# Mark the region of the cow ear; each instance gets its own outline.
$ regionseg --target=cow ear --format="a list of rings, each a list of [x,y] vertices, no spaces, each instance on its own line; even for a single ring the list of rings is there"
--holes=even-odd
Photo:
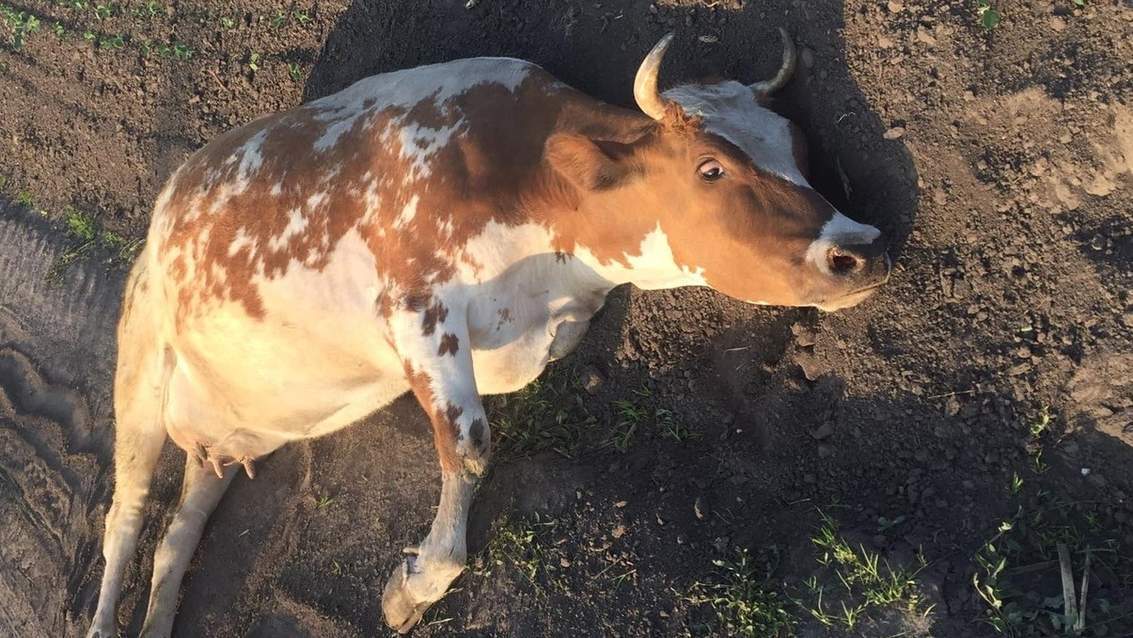
[[[545,156],[550,165],[577,188],[590,191],[608,189],[622,182],[630,173],[629,149],[627,145],[614,142],[595,140],[576,134],[554,134],[545,143]]]

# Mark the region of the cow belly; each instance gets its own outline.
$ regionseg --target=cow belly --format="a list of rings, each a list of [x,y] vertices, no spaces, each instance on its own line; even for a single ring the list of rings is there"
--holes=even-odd
[[[267,348],[268,357],[246,349],[233,348],[231,356],[219,361],[204,359],[196,352],[179,351],[176,368],[170,380],[165,420],[171,435],[180,446],[188,450],[196,443],[208,446],[224,441],[237,441],[244,449],[225,451],[230,457],[261,456],[290,441],[320,436],[345,427],[387,404],[407,390],[407,384],[399,366],[375,366],[373,362],[352,358],[344,354],[332,366],[320,345],[312,345],[309,353],[293,348]],[[256,345],[263,349],[267,344],[261,341]]]
[[[284,442],[323,435],[349,425],[393,400],[408,389],[402,366],[384,338],[385,326],[373,316],[322,307],[316,313],[269,312],[262,321],[249,321],[240,308],[230,303],[195,323],[193,330],[179,336],[173,346],[177,361],[167,400],[166,422],[178,443],[184,447],[183,439],[194,438],[190,443],[221,440],[238,430],[260,436],[260,446],[273,449]],[[293,300],[292,308],[310,307]]]

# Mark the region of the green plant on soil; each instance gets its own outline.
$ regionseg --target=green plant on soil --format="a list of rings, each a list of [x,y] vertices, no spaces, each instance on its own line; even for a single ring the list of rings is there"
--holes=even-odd
[[[680,442],[698,438],[702,434],[692,430],[685,424],[669,409],[646,407],[654,402],[652,393],[647,387],[631,391],[631,398],[615,400],[612,405],[616,418],[602,447],[611,447],[620,452],[625,452],[630,446],[636,435],[646,426],[651,426],[662,438]]]
[[[176,42],[172,44],[172,58],[180,60],[188,60],[192,58],[193,50],[186,45]]]
[[[0,15],[6,28],[10,31],[9,44],[15,49],[22,49],[28,37],[40,29],[40,21],[36,16],[23,11],[19,11],[6,4],[0,4]]]
[[[751,638],[773,638],[792,635],[797,620],[792,614],[788,600],[769,584],[769,574],[760,574],[752,558],[746,549],[738,549],[734,558],[713,560],[716,572],[709,582],[695,582],[684,599],[692,604],[711,608],[714,617],[711,628],[725,635],[740,636]]]
[[[125,37],[119,33],[114,35],[108,35],[98,38],[97,48],[111,50],[120,49],[125,46]]]
[[[485,570],[489,572],[495,567],[507,566],[513,568],[522,574],[528,582],[538,589],[542,587],[541,580],[554,585],[561,562],[552,560],[559,552],[554,544],[550,542],[550,538],[560,523],[555,520],[537,513],[529,517],[508,516],[497,522],[494,528],[486,551],[488,563]]]
[[[153,19],[164,14],[163,4],[155,1],[151,0],[146,2],[135,10],[137,15],[146,17]]]
[[[932,608],[921,609],[921,600],[916,588],[915,576],[927,565],[922,555],[918,555],[916,569],[892,565],[877,553],[869,551],[861,543],[854,547],[840,535],[837,523],[825,513],[820,511],[821,526],[811,540],[813,545],[819,551],[818,563],[830,569],[840,588],[834,593],[840,598],[837,608],[828,603],[831,594],[815,575],[803,582],[811,597],[810,602],[798,602],[810,615],[824,625],[853,631],[871,609],[899,605],[909,612],[928,613]]]
[[[629,447],[639,427],[649,419],[649,414],[648,410],[629,399],[622,399],[613,401],[613,407],[617,416],[606,443],[619,452],[625,452]],[[639,396],[648,396],[640,392]]]
[[[64,229],[71,242],[52,265],[47,276],[49,282],[57,284],[71,265],[97,250],[107,254],[106,264],[120,266],[131,263],[142,244],[143,239],[129,240],[116,233],[104,229],[90,216],[69,206],[64,209],[62,220]]]
[[[701,438],[701,433],[697,431],[692,430],[671,411],[663,408],[657,408],[654,413],[654,419],[660,431],[662,437],[668,439],[678,442],[684,442],[690,440]]]
[[[298,63],[288,63],[287,65],[288,73],[291,79],[296,82],[300,82],[302,79],[302,69]]]
[[[571,369],[560,364],[554,366],[538,379],[516,392],[506,395],[491,397],[487,400],[496,455],[527,455],[550,449],[570,459],[577,455],[597,421],[585,408],[579,398]]]
[[[1002,18],[1002,14],[991,4],[990,0],[978,0],[976,11],[979,22],[986,30],[994,29],[1000,22]]]
[[[68,233],[74,237],[82,241],[90,242],[96,239],[98,232],[96,224],[92,218],[77,211],[69,208],[65,212],[64,220]]]
[[[112,17],[116,11],[116,6],[109,3],[107,4],[96,4],[94,8],[94,14],[96,18],[101,21]]]
[[[1088,564],[1094,573],[1119,575],[1121,588],[1133,585],[1133,561],[1122,551],[1121,542],[1094,503],[1055,500],[1046,491],[1040,491],[1029,501],[1030,511],[1020,506],[1014,515],[998,524],[994,534],[980,546],[973,557],[974,570],[970,581],[984,606],[982,620],[1001,634],[1020,637],[1061,635],[1080,636],[1103,636],[1109,633],[1108,624],[1133,613],[1133,603],[1122,601],[1113,601],[1101,596],[1075,596],[1074,609],[1068,608],[1063,596],[1065,590],[1061,575],[1060,545],[1068,560],[1067,569],[1078,568],[1080,577]]]
[[[1049,406],[1043,405],[1037,418],[1031,421],[1028,428],[1029,433],[1032,440],[1037,441],[1048,430],[1052,420]]]

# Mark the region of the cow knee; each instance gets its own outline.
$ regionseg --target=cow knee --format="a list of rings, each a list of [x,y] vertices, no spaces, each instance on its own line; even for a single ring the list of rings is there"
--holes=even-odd
[[[481,416],[472,419],[468,424],[466,431],[462,433],[464,446],[458,445],[458,450],[461,454],[464,465],[467,470],[478,476],[482,474],[485,469],[490,456],[491,448],[491,435],[489,426],[485,417]]]

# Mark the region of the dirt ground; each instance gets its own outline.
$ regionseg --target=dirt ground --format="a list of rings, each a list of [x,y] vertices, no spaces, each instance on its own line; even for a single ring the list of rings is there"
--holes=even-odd
[[[840,313],[749,307],[705,290],[615,291],[581,348],[524,392],[488,401],[501,449],[474,505],[469,569],[415,635],[1056,636],[1069,632],[1057,548],[1065,546],[1078,589],[1089,564],[1083,636],[1133,636],[1133,66],[1133,13],[1125,3],[1096,0],[849,1],[739,0],[408,2],[0,1],[0,615],[0,636],[81,636],[97,601],[102,523],[110,496],[110,393],[115,319],[125,265],[144,233],[151,204],[163,181],[186,155],[235,124],[335,91],[368,74],[479,54],[535,60],[565,81],[606,101],[630,105],[633,72],[645,51],[668,29],[678,33],[661,78],[666,85],[714,74],[750,82],[770,75],[779,62],[776,26],[785,26],[801,48],[799,70],[777,106],[808,132],[818,188],[850,215],[883,228],[895,242],[892,282],[863,306]],[[403,399],[350,430],[273,454],[254,481],[238,479],[212,519],[185,585],[175,634],[183,636],[385,636],[378,599],[389,569],[428,530],[440,485],[428,425],[411,401]],[[137,561],[128,574],[119,624],[133,636],[143,620],[153,548],[180,483],[182,457],[168,448],[157,476]]]

